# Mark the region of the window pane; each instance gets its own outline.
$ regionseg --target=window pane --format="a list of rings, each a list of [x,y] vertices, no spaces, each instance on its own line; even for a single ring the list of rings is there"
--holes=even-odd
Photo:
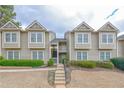
[[[108,43],[112,43],[113,41],[113,35],[108,35]]]
[[[12,42],[16,42],[16,33],[12,33]]]
[[[107,43],[107,36],[108,35],[104,34],[102,36],[102,43]]]
[[[84,34],[84,43],[88,43],[88,34]]]
[[[81,52],[77,52],[77,60],[81,60]]]
[[[39,32],[37,34],[37,42],[42,42],[42,34],[43,33]]]
[[[100,60],[104,60],[104,52],[100,52]]]
[[[106,52],[106,60],[109,60],[110,58],[110,52]]]
[[[83,52],[82,55],[83,53],[83,60],[87,60],[87,52]]]
[[[10,51],[8,53],[8,59],[13,59],[13,53],[14,52]]]
[[[37,52],[35,51],[33,51],[33,59],[37,59]]]
[[[16,51],[14,53],[14,59],[19,59],[19,53],[20,52]]]
[[[31,33],[31,42],[36,42],[36,33]]]
[[[6,33],[6,42],[10,42],[10,33]]]
[[[43,52],[38,52],[38,59],[43,59]]]
[[[82,34],[78,34],[78,43],[82,43]]]

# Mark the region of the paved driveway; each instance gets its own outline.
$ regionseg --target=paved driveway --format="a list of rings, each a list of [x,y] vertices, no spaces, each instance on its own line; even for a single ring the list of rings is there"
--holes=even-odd
[[[8,73],[6,69],[6,72],[1,70],[0,75],[0,87],[4,88],[3,87],[11,88],[9,87],[14,88],[47,88],[51,87],[48,83],[48,70],[38,70],[22,71],[16,71],[12,72],[14,71],[8,71]]]
[[[88,70],[90,71],[84,70],[73,70],[71,74],[71,80],[70,84],[67,85],[67,87],[78,88],[94,88],[92,87],[97,88],[111,88],[109,87],[114,88],[112,87],[124,88],[124,72],[120,71],[105,70],[101,71],[96,71]]]

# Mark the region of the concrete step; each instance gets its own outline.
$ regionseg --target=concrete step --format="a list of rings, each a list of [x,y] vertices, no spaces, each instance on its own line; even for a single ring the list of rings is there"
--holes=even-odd
[[[65,85],[56,85],[56,88],[66,88]]]
[[[55,81],[58,80],[64,80],[65,82],[65,77],[55,77]]]
[[[57,67],[63,67],[64,69],[64,65],[57,65]]]
[[[55,81],[54,83],[57,85],[65,85],[67,83],[64,81]]]
[[[55,77],[65,77],[65,76],[64,72],[63,74],[55,74]]]
[[[58,68],[55,69],[57,70],[64,70],[64,68],[60,67]]]
[[[63,70],[56,70],[55,74],[62,74],[60,73],[65,74],[65,71]]]

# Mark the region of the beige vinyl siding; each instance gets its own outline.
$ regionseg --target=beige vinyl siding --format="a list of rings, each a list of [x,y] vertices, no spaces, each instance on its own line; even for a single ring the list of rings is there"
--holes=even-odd
[[[44,51],[44,59],[45,65],[49,59],[49,34],[47,31],[45,34],[45,38],[46,42],[45,40],[46,44],[45,42],[45,48],[44,49],[38,48],[34,48],[32,49],[28,48],[28,32],[24,31],[26,32],[21,32],[20,35],[21,33],[20,43],[20,47],[22,48],[16,49],[18,48],[14,49],[13,48],[5,49],[7,48],[2,48],[2,54],[7,60],[7,51],[10,50],[16,50],[20,51],[20,59],[31,59],[31,51],[34,50]]]
[[[92,40],[91,38],[91,49],[75,49],[74,44],[74,39],[75,41],[74,37],[74,33],[69,34],[71,35],[71,39],[69,39],[69,43],[71,40],[70,51],[71,51],[70,56],[70,60],[76,60],[76,52],[79,51],[86,51],[88,54],[88,60],[100,60],[99,57],[99,52],[102,51],[107,51],[111,52],[111,56],[112,58],[117,56],[117,50],[115,49],[99,49],[99,33],[97,32],[91,32],[92,35],[91,36]]]
[[[2,48],[20,48],[20,31],[3,31],[2,34]],[[5,34],[7,33],[11,32],[9,33],[13,32],[16,33],[17,37],[16,35],[17,42],[8,42],[4,41],[6,40]]]
[[[118,57],[124,57],[124,40],[118,40]]]

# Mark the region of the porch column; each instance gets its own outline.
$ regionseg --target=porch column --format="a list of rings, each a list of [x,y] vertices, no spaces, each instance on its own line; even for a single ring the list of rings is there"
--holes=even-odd
[[[59,44],[57,42],[57,64],[59,64]]]

